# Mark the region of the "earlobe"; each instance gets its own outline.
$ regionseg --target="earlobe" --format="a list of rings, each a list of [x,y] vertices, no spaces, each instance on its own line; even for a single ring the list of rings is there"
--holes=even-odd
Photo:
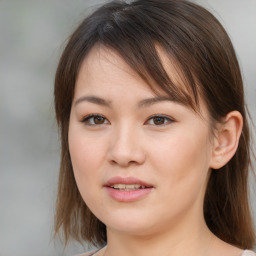
[[[236,111],[231,111],[233,112],[228,113],[221,124],[220,124],[218,129],[217,134],[214,139],[212,152],[212,156],[211,163],[210,167],[214,169],[218,169],[222,167],[230,161],[230,160],[234,155],[237,149],[239,143],[239,139],[242,131],[243,123],[243,118],[240,112]]]

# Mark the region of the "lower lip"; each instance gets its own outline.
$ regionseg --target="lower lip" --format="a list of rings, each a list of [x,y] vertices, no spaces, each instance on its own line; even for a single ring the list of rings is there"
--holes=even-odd
[[[110,196],[114,199],[121,202],[131,202],[136,201],[143,198],[151,192],[153,188],[138,189],[138,190],[125,191],[114,189],[110,187],[105,187],[107,190]]]

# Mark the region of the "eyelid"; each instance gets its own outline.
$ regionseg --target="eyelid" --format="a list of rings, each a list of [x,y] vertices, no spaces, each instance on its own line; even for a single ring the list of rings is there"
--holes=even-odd
[[[92,113],[94,114],[90,114],[83,117],[80,121],[81,122],[86,124],[84,125],[93,126],[99,126],[107,124],[105,122],[106,121],[107,121],[109,125],[109,123],[110,123],[106,117],[104,115],[100,114]],[[99,117],[104,118],[104,122],[105,123],[99,124],[90,124],[88,121],[92,118],[96,118],[94,117]]]
[[[150,125],[157,126],[159,127],[164,126],[171,123],[176,122],[176,120],[170,116],[162,114],[153,114],[155,115],[151,115],[146,121],[145,124],[146,124],[151,120],[154,118],[159,117],[163,118],[168,121],[168,123],[160,124],[159,125],[153,124],[148,124]]]
[[[107,124],[110,124],[109,120],[103,115],[102,114],[92,113],[94,114],[89,114],[83,117],[80,121],[81,122],[86,124],[84,125],[93,126],[99,126]],[[167,115],[161,114],[154,114],[149,117],[144,124],[148,125],[157,126],[159,127],[167,125],[171,123],[175,122],[175,119]],[[159,117],[165,119],[165,122],[162,124],[150,124],[149,121],[154,119],[152,118],[157,118]],[[89,120],[92,118],[97,118],[95,117],[99,117],[104,119],[104,122],[100,124],[95,123],[93,124],[89,123]]]

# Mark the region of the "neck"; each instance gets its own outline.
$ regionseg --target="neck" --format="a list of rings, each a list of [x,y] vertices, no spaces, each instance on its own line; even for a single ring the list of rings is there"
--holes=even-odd
[[[197,256],[210,255],[208,252],[209,248],[214,237],[204,222],[199,225],[199,223],[191,225],[191,220],[189,225],[185,225],[165,230],[161,230],[157,233],[146,235],[136,235],[126,234],[119,232],[115,230],[107,229],[108,244],[105,252],[104,256],[108,256],[119,255],[126,256],[130,255],[137,256],[153,256],[157,255],[166,256],[178,256],[182,255]]]

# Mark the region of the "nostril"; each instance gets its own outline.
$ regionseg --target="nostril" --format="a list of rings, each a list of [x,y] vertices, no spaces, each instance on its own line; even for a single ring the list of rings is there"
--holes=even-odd
[[[131,165],[138,164],[142,164],[145,160],[145,156],[142,145],[140,145],[139,140],[135,141],[134,138],[136,137],[131,127],[129,129],[126,127],[121,131],[118,132],[114,135],[118,137],[113,137],[109,145],[108,152],[108,159],[111,163],[112,165],[116,164],[122,166],[127,167]]]
[[[113,159],[110,161],[112,165],[119,165],[125,167],[127,167],[134,164],[137,164],[137,162],[133,160],[129,161],[121,160],[115,160]]]

